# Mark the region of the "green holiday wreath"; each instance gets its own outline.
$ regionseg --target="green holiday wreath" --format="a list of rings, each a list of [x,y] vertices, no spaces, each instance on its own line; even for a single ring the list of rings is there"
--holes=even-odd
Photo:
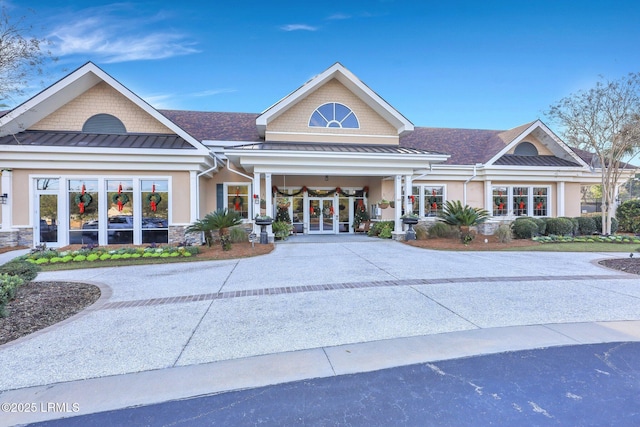
[[[130,199],[129,200],[129,196],[125,193],[114,193],[111,198],[111,200],[113,204],[117,204],[119,200],[123,205],[124,205],[128,203]]]
[[[92,197],[89,193],[81,194],[76,194],[76,195],[74,199],[76,205],[78,205],[83,202],[85,208],[86,207],[92,202]]]
[[[161,196],[157,193],[153,192],[147,195],[146,198],[147,203],[155,202],[156,205],[158,205],[162,200]]]

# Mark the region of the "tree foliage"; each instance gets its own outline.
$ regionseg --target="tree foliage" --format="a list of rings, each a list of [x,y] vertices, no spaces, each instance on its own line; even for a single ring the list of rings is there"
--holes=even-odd
[[[614,204],[617,188],[624,176],[625,171],[623,159],[630,159],[637,153],[640,146],[640,73],[631,73],[619,80],[608,81],[601,78],[591,89],[579,91],[564,98],[550,106],[547,115],[561,126],[564,139],[570,146],[587,151],[593,154],[591,166],[602,171],[602,191],[603,227],[605,234],[611,234],[611,219],[614,213]]]
[[[46,39],[31,35],[33,27],[26,24],[25,16],[14,20],[10,15],[6,7],[3,3],[0,9],[0,100],[5,100],[14,95],[23,95],[30,79],[44,74],[44,67],[48,60],[56,60],[47,48],[50,42]]]

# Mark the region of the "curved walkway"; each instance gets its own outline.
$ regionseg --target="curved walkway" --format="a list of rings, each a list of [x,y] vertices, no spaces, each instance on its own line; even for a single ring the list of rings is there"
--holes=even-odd
[[[638,277],[602,268],[594,261],[613,254],[506,252],[431,252],[386,240],[280,244],[271,255],[237,260],[53,272],[39,275],[39,280],[74,280],[98,284],[106,291],[99,302],[73,319],[0,347],[0,402],[58,402],[77,403],[82,414],[224,391],[304,379],[376,370],[388,367],[507,351],[586,343],[640,341],[640,289]],[[0,426],[72,415],[76,413],[40,412],[29,414],[2,414]]]

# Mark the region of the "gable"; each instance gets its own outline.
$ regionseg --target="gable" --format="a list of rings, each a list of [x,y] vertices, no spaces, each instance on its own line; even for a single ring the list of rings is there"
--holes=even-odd
[[[555,154],[532,133],[531,132],[530,134],[522,138],[522,140],[513,146],[506,154],[514,154],[519,145],[527,142],[531,144],[537,149],[538,155],[545,156],[551,156]]]
[[[398,130],[377,113],[373,109],[336,79],[332,79],[309,94],[266,125],[265,141],[316,142],[387,144],[398,144]],[[313,126],[309,126],[310,119],[316,109],[326,103],[339,103],[349,108],[357,118],[359,127],[354,129]]]
[[[28,128],[28,130],[53,131],[82,131],[85,121],[98,114],[108,114],[117,118],[122,122],[129,133],[148,133],[169,134],[173,132],[104,81],[92,87]]]

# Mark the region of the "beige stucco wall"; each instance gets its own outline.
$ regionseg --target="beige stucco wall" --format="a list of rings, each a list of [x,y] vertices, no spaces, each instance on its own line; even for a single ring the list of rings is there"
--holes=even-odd
[[[572,217],[576,217],[581,215],[580,207],[581,205],[581,183],[565,183],[565,216]]]
[[[106,177],[104,178],[119,177],[125,178],[150,176],[159,177],[170,177],[172,182],[171,195],[171,212],[172,224],[186,224],[190,222],[190,193],[189,189],[190,177],[188,172],[175,172],[161,173],[145,171],[133,171],[121,174],[113,171],[99,170],[93,170],[87,173],[77,172],[65,172],[63,176],[74,177]],[[29,198],[30,184],[29,175],[57,177],[61,175],[60,171],[52,170],[17,170],[13,169],[13,185],[14,189],[13,208],[13,217],[14,225],[19,226],[25,226],[29,225]]]
[[[398,132],[392,125],[381,117],[376,112],[339,82],[333,79],[313,92],[267,125],[266,140],[279,141],[331,142],[343,143],[399,144]],[[329,102],[336,102],[344,104],[352,110],[358,118],[360,129],[351,129],[308,127],[309,119],[317,107]],[[386,138],[377,138],[372,136],[382,136]],[[288,134],[276,134],[283,131]],[[362,137],[369,134],[368,138]]]
[[[538,151],[538,155],[554,155],[552,151],[551,151],[537,138],[533,134],[529,134],[528,136],[522,139],[522,141],[529,142],[535,146]],[[513,154],[515,149],[517,146],[516,144],[507,154]]]
[[[79,96],[29,128],[33,130],[81,131],[86,120],[97,114],[104,113],[113,115],[122,121],[126,128],[127,132],[140,133],[174,133],[106,83],[101,82]]]

